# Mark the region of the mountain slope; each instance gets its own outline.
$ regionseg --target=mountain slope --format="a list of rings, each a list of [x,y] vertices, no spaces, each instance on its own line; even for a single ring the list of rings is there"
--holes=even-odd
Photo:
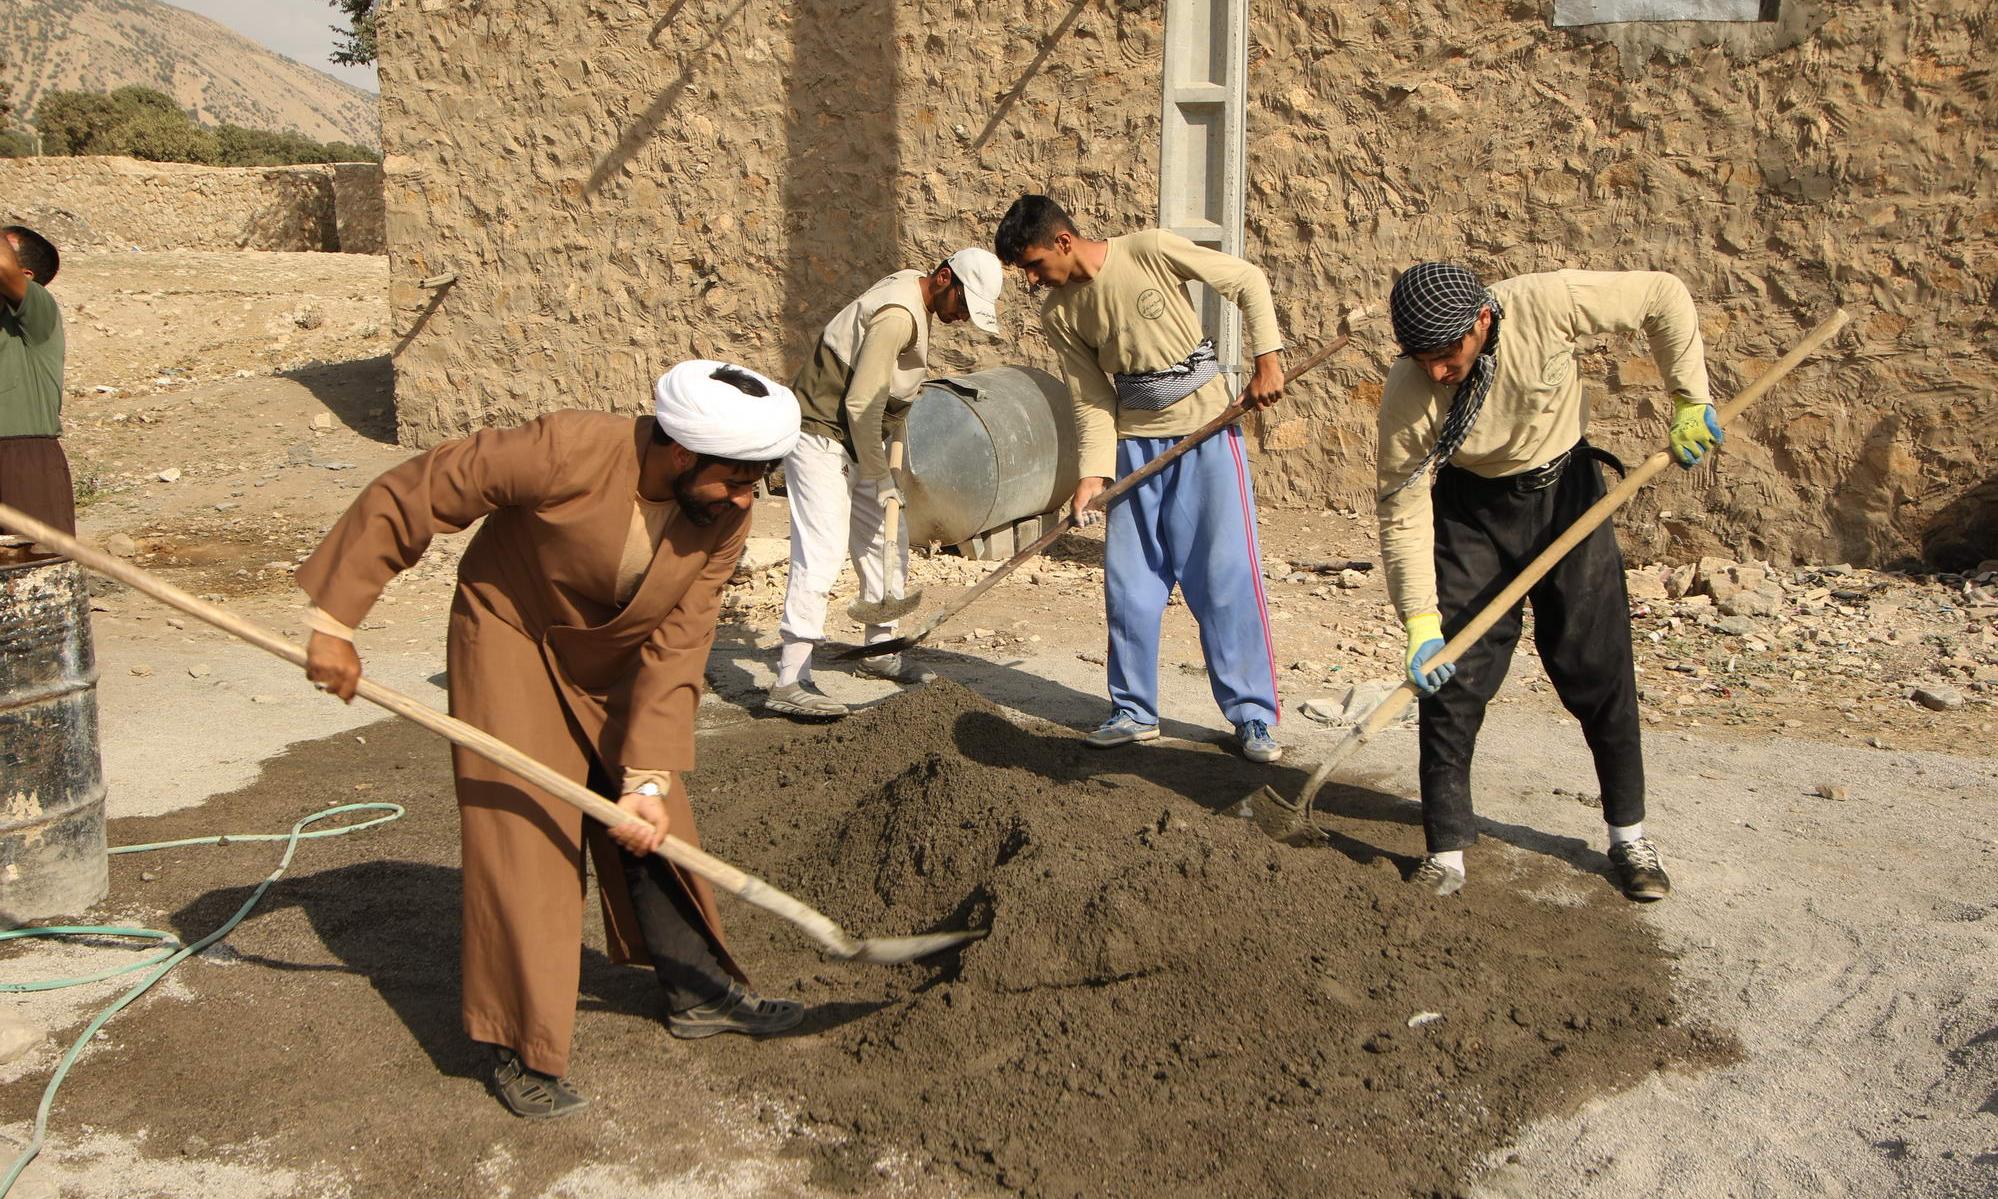
[[[206,123],[226,122],[272,131],[295,130],[313,139],[379,146],[379,129],[375,97],[312,67],[284,57],[203,16],[151,0],[8,0],[0,5],[0,56],[4,56],[4,76],[12,85],[17,119],[30,115],[39,96],[51,90],[106,91],[130,84],[148,85],[172,96]]]

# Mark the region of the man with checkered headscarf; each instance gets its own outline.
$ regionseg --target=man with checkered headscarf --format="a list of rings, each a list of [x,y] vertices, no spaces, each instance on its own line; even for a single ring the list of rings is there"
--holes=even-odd
[[[1598,463],[1622,466],[1584,438],[1589,412],[1573,356],[1579,338],[1642,330],[1675,408],[1668,441],[1681,466],[1692,467],[1722,438],[1710,399],[1698,316],[1684,283],[1665,273],[1562,271],[1510,278],[1486,288],[1461,265],[1429,261],[1407,271],[1391,289],[1391,320],[1403,354],[1388,373],[1379,418],[1379,521],[1386,582],[1407,631],[1406,671],[1421,698],[1419,775],[1428,854],[1410,880],[1447,896],[1465,883],[1463,851],[1477,840],[1469,783],[1476,737],[1522,630],[1522,605],[1517,605],[1453,663],[1430,669],[1427,661],[1546,546],[1606,493]],[[1567,554],[1532,590],[1536,647],[1557,694],[1580,723],[1594,759],[1608,828],[1609,858],[1622,891],[1632,900],[1659,900],[1671,891],[1660,853],[1644,833],[1644,775],[1624,571],[1612,526],[1605,522]]]

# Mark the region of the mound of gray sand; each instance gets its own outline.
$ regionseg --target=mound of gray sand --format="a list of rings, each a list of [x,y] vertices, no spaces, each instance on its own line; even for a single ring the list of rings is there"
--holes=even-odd
[[[709,1059],[752,1092],[792,1101],[820,1126],[821,1181],[866,1185],[865,1163],[899,1150],[970,1183],[1036,1195],[1448,1195],[1463,1187],[1478,1159],[1524,1124],[1668,1066],[1725,1060],[1726,1039],[1688,1025],[1673,1001],[1669,958],[1605,880],[1541,856],[1488,846],[1470,890],[1441,902],[1402,883],[1401,871],[1420,844],[1414,804],[1351,789],[1333,796],[1332,847],[1287,847],[1221,810],[1264,781],[1294,792],[1301,774],[1253,767],[1214,748],[1155,743],[1102,754],[1063,729],[1022,726],[962,688],[943,682],[908,693],[823,732],[795,734],[749,753],[708,748],[694,788],[708,845],[798,894],[863,936],[989,925],[989,937],[951,955],[899,969],[821,965],[785,926],[731,911],[736,947],[769,987],[802,976],[799,993],[818,1013],[793,1049],[733,1042]]]

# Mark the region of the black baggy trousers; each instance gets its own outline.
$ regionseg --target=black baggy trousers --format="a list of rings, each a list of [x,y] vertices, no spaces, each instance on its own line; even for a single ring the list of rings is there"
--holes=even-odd
[[[1616,827],[1639,823],[1644,817],[1644,775],[1624,565],[1611,524],[1606,521],[1575,547],[1460,659],[1454,679],[1420,704],[1420,785],[1426,843],[1430,853],[1466,848],[1477,840],[1470,788],[1472,757],[1488,704],[1503,681],[1523,626],[1523,602],[1533,603],[1536,648],[1558,696],[1579,723],[1593,756],[1606,820]],[[1438,472],[1432,494],[1438,593],[1444,634],[1452,637],[1494,598],[1538,554],[1606,493],[1597,455],[1584,440],[1571,452],[1557,482],[1538,490],[1523,490],[1511,479],[1487,479],[1447,465]]]

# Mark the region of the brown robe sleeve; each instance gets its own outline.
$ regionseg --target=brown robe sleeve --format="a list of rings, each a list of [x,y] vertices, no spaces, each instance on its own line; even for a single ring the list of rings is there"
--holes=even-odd
[[[622,735],[608,749],[615,778],[621,770],[684,771],[694,767],[695,714],[704,683],[704,672],[715,635],[722,593],[740,558],[752,524],[745,512],[734,527],[716,544],[700,574],[688,586],[677,605],[641,646],[637,668],[610,698],[611,729],[622,729]]]
[[[296,571],[296,579],[317,607],[342,624],[356,627],[395,574],[415,564],[436,534],[457,532],[503,506],[534,506],[555,489],[564,459],[558,443],[559,422],[544,416],[517,427],[487,430],[442,444],[384,473],[362,491],[308,560]]]

